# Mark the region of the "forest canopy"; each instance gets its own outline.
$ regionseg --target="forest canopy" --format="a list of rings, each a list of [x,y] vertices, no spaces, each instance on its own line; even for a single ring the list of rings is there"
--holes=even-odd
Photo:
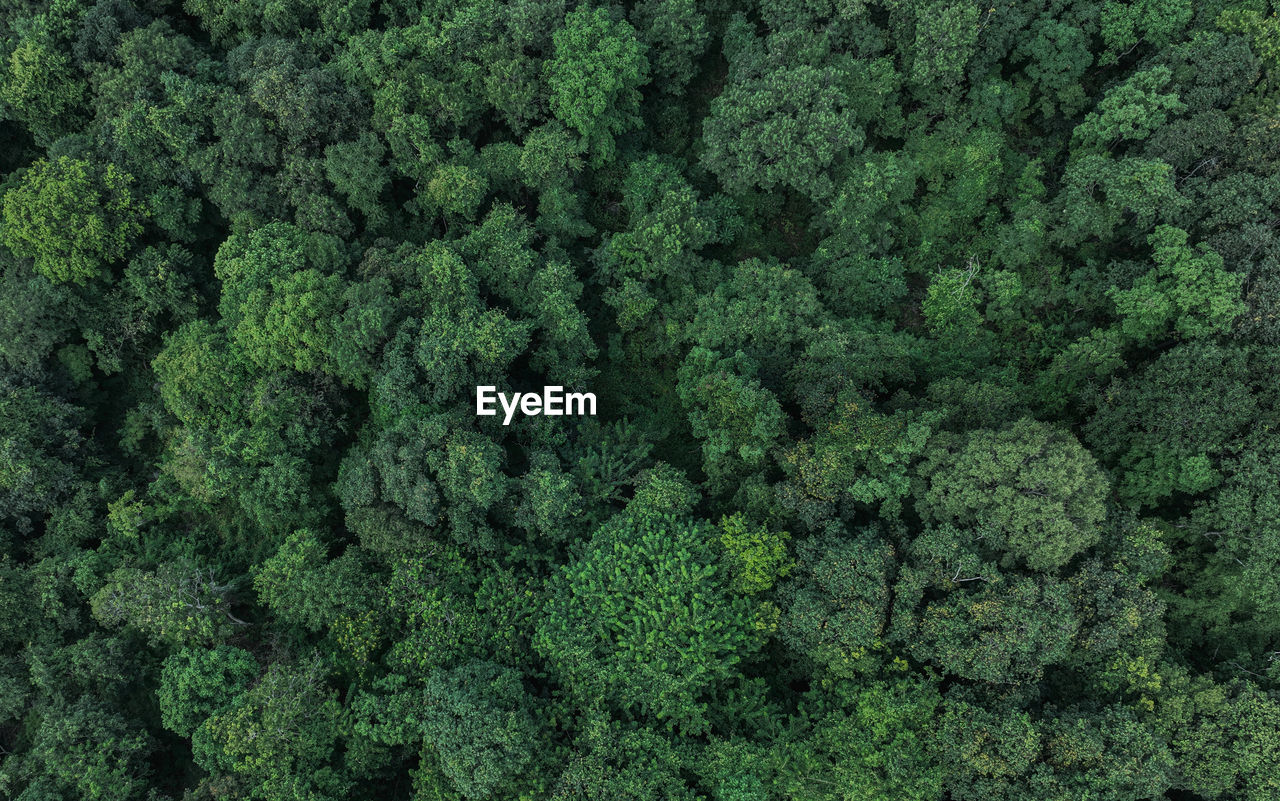
[[[750,0],[0,0],[0,796],[18,801],[586,801],[1280,801],[1280,14],[1262,0]],[[597,414],[478,416],[476,391],[591,393]]]

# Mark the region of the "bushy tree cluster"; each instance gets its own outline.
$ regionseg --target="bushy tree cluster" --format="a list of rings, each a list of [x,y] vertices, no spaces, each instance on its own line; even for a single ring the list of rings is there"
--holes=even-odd
[[[24,801],[308,801],[633,799],[647,801],[1280,801],[1280,16],[1275,5],[1247,0],[1009,0],[600,0],[0,0],[0,797]],[[596,417],[476,416],[478,385],[512,394],[552,385],[598,397]]]

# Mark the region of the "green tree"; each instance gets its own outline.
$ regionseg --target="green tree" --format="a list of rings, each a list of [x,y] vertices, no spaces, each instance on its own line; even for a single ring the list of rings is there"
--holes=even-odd
[[[215,273],[223,285],[220,304],[223,319],[238,351],[263,370],[290,368],[301,371],[322,370],[338,372],[331,354],[338,350],[338,318],[343,309],[346,284],[339,272],[344,267],[341,244],[336,238],[306,233],[292,226],[276,223],[244,236],[232,235],[219,249],[214,262]],[[381,331],[356,331],[377,341]],[[369,350],[376,343],[366,343]]]
[[[1026,797],[1074,798],[1093,797],[1115,801],[1136,801],[1161,795],[1172,785],[1174,766],[1167,746],[1126,707],[1111,706],[1100,709],[1090,708],[1066,710],[1047,719],[1043,726],[1044,751],[1032,772]]]
[[[491,663],[470,662],[452,670],[433,672],[424,686],[423,736],[426,743],[435,750],[442,771],[465,798],[488,798],[508,787],[513,790],[525,786],[521,778],[524,770],[534,758],[538,732],[531,701],[521,684],[520,673]]]
[[[1179,581],[1186,585],[1186,591],[1173,599],[1172,620],[1178,636],[1188,642],[1213,643],[1213,648],[1241,659],[1261,659],[1276,631],[1280,597],[1273,578],[1280,555],[1280,501],[1274,480],[1279,466],[1273,456],[1273,433],[1269,426],[1252,432],[1227,450],[1221,462],[1222,483],[1195,507],[1183,525],[1187,536],[1180,541],[1179,558],[1173,567]]]
[[[1222,256],[1203,246],[1197,252],[1186,246],[1187,234],[1180,229],[1162,225],[1147,239],[1152,246],[1156,267],[1138,278],[1130,289],[1113,288],[1109,293],[1123,319],[1121,329],[1129,337],[1143,344],[1162,336],[1170,326],[1181,338],[1190,339],[1228,333],[1234,321],[1245,311],[1241,298],[1241,276],[1225,271]]]
[[[1178,767],[1177,786],[1208,799],[1242,798],[1246,801],[1264,801],[1275,798],[1280,791],[1274,768],[1280,758],[1280,745],[1270,721],[1278,706],[1273,693],[1265,692],[1251,682],[1237,679],[1226,683],[1217,683],[1207,676],[1191,676],[1182,671],[1174,674],[1157,710],[1160,728],[1168,741]]]
[[[1100,61],[1104,64],[1116,62],[1119,57],[1131,51],[1142,42],[1157,47],[1164,46],[1177,37],[1193,16],[1193,5],[1184,0],[1168,3],[1158,3],[1145,0],[1135,3],[1121,3],[1110,0],[1103,5],[1101,16],[1101,34],[1107,48]]]
[[[915,659],[934,663],[947,672],[974,681],[1007,684],[1037,681],[1046,667],[1067,660],[1079,622],[1072,607],[1068,584],[1050,577],[1029,577],[1002,574],[996,566],[983,560],[966,541],[965,533],[950,526],[923,532],[912,541],[894,588],[889,634],[892,642],[900,645]]]
[[[554,55],[544,63],[545,77],[551,93],[550,108],[557,118],[579,133],[593,154],[593,163],[600,165],[615,159],[614,137],[639,125],[639,88],[648,81],[648,62],[634,28],[627,21],[611,19],[608,9],[583,7],[570,12],[565,16],[564,27],[554,34]]]
[[[1187,203],[1175,185],[1171,166],[1162,160],[1131,157],[1115,159],[1099,154],[1086,154],[1071,162],[1064,176],[1064,188],[1056,198],[1061,210],[1061,223],[1056,236],[1068,247],[1077,247],[1089,237],[1097,237],[1105,242],[1115,241],[1123,229],[1145,234],[1157,220],[1168,219]]]
[[[730,81],[723,92],[714,99],[703,127],[703,162],[730,192],[740,193],[753,188],[769,191],[780,187],[820,201],[828,199],[836,188],[828,172],[850,153],[861,149],[866,134],[856,123],[852,99],[844,92],[841,69],[834,65],[817,66],[801,63],[768,64],[764,45],[753,37],[744,18],[737,17],[731,25],[729,36]]]
[[[552,797],[577,801],[604,801],[613,798],[654,799],[662,798],[677,801],[692,801],[698,797],[688,786],[681,774],[684,761],[670,737],[648,728],[622,725],[597,716],[587,722],[552,790]]]
[[[892,520],[900,515],[903,499],[911,493],[910,466],[925,449],[931,430],[931,418],[904,411],[887,414],[877,411],[864,394],[846,389],[838,393],[815,421],[814,434],[793,444],[778,460],[787,477],[778,492],[780,502],[807,525],[813,528],[851,502],[877,507],[881,516]]]
[[[73,65],[69,54],[50,35],[33,32],[22,38],[9,52],[5,71],[0,76],[0,99],[8,108],[12,118],[22,121],[43,145],[49,145],[60,135],[74,131],[82,122],[79,118],[87,87]]]
[[[1011,783],[1028,774],[1041,754],[1043,733],[1026,711],[1011,706],[1003,699],[985,697],[967,688],[957,687],[948,692],[943,701],[938,737],[941,760],[948,770],[947,793],[958,799],[973,797],[1008,797]]]
[[[380,139],[370,132],[364,132],[356,140],[329,145],[325,151],[325,173],[337,191],[346,195],[351,206],[365,215],[369,229],[378,229],[388,220],[388,214],[381,201],[382,193],[390,183],[390,176],[385,164],[386,149]]]
[[[660,91],[675,95],[683,94],[686,86],[696,73],[698,60],[702,55],[711,34],[706,14],[692,0],[678,0],[674,2],[659,2],[648,0],[637,4],[629,15],[639,38],[647,46],[652,69],[653,83]]]
[[[52,281],[82,283],[100,275],[104,267],[124,257],[131,243],[141,230],[147,211],[130,189],[133,178],[111,163],[97,170],[88,162],[62,156],[53,161],[39,160],[22,176],[22,181],[3,194],[3,241],[19,256],[32,259],[37,271]]]
[[[1131,377],[1114,379],[1084,430],[1085,438],[1102,461],[1113,466],[1120,498],[1137,505],[1152,506],[1176,492],[1195,494],[1211,488],[1221,480],[1216,464],[1229,442],[1255,420],[1267,398],[1255,389],[1255,361],[1245,350],[1208,344],[1187,344],[1168,350]]]
[[[314,532],[305,529],[290,534],[275,554],[261,563],[255,570],[254,587],[263,603],[283,621],[313,631],[332,625],[342,619],[344,615],[359,614],[373,604],[368,585],[369,577],[360,564],[358,552],[353,548],[332,561],[325,558],[325,548]]]
[[[872,532],[864,532],[854,538],[830,532],[825,535],[807,539],[798,546],[798,565],[794,575],[779,591],[779,603],[783,611],[778,634],[786,644],[834,675],[848,677],[875,663],[868,656],[884,648],[882,638],[888,616],[890,593],[896,566],[892,547]]]
[[[686,359],[678,373],[677,393],[689,411],[690,426],[695,436],[703,440],[703,466],[714,487],[763,466],[774,442],[782,433],[785,419],[778,400],[757,381],[737,374],[732,360],[718,358],[718,353],[695,347]]]
[[[0,771],[0,788],[22,800],[66,797],[70,795],[92,801],[124,801],[146,793],[150,782],[146,757],[151,741],[139,727],[101,701],[86,694],[76,700],[41,710],[40,725],[33,730],[34,740],[20,759],[8,758]]]
[[[1043,668],[1066,658],[1076,624],[1062,584],[1015,579],[1006,583],[984,586],[974,594],[954,594],[945,601],[927,604],[920,617],[917,642],[909,648],[917,659],[934,661],[950,673],[972,680],[1002,682],[1034,679]]]
[[[1167,87],[1173,76],[1168,67],[1158,66],[1137,73],[1109,91],[1098,105],[1097,111],[1089,113],[1073,132],[1077,152],[1090,150],[1107,151],[1124,141],[1146,139],[1152,132],[1166,124],[1169,118],[1186,110],[1186,106],[1175,93],[1160,94],[1160,90]]]
[[[1002,431],[978,430],[957,442],[943,434],[927,453],[917,472],[927,484],[917,498],[920,514],[938,520],[979,527],[991,546],[1011,555],[1034,570],[1052,571],[1098,541],[1099,527],[1106,515],[1107,479],[1090,455],[1070,433],[1025,417]]]
[[[329,762],[342,729],[344,713],[333,691],[325,687],[322,667],[316,662],[299,665],[272,664],[258,682],[235,698],[230,705],[216,711],[192,734],[192,747],[197,763],[208,771],[230,774],[243,780],[249,798],[278,801],[306,798],[343,798],[350,787],[350,781]]]
[[[231,646],[221,645],[211,649],[197,648],[184,648],[169,655],[164,662],[158,696],[165,728],[187,738],[210,716],[227,706],[246,690],[259,673],[258,661],[249,652]]]
[[[901,679],[860,684],[848,680],[832,682],[829,690],[811,690],[802,703],[799,719],[790,734],[778,743],[778,759],[782,764],[778,788],[785,797],[802,797],[834,801],[838,799],[887,797],[923,801],[940,797],[942,773],[934,757],[934,717],[940,700],[935,687],[919,679]]]
[[[631,710],[692,733],[707,729],[707,692],[735,674],[735,665],[752,646],[751,615],[747,602],[726,592],[724,575],[712,548],[713,528],[688,520],[633,511],[622,513],[596,531],[581,556],[552,579],[547,606],[535,633],[534,646],[548,660],[566,691],[585,704],[600,698],[622,710]]]
[[[944,1],[921,4],[916,16],[914,45],[911,50],[911,65],[910,77],[913,83],[923,86],[940,84],[944,86],[956,85],[962,78],[965,65],[972,55],[980,30],[978,23],[979,9],[976,4],[967,2],[953,3]]]
[[[774,532],[765,527],[755,527],[739,512],[721,519],[718,525],[720,532],[719,542],[723,552],[723,561],[733,578],[732,587],[735,591],[750,595],[768,591],[780,579],[790,573],[794,565],[788,554],[787,543],[790,536],[785,532]]]
[[[16,385],[3,380],[0,384],[0,509],[0,518],[8,529],[21,535],[29,535],[82,487],[81,468],[93,463],[92,447],[81,432],[86,412],[35,387]]]
[[[125,567],[118,568],[109,575],[105,584],[92,598],[91,604],[94,617],[107,626],[130,625],[159,641],[177,644],[205,644],[226,638],[235,625],[246,625],[231,612],[231,583],[220,583],[214,570],[189,562],[166,562],[154,571]]]

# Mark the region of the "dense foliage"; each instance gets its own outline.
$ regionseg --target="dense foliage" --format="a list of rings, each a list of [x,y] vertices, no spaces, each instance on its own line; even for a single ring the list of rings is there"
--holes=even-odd
[[[1280,801],[1280,15],[1263,0],[883,0],[626,0],[0,0],[0,797],[24,801],[632,799],[730,801]],[[512,393],[556,385],[598,396],[598,416],[476,416],[477,384]]]

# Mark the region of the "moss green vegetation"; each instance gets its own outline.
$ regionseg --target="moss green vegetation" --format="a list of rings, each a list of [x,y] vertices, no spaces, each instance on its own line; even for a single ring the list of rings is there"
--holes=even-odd
[[[1265,0],[744,0],[0,0],[0,798],[35,801],[1280,801],[1280,15]],[[476,415],[478,386],[511,396],[552,386],[598,398],[597,415]]]

